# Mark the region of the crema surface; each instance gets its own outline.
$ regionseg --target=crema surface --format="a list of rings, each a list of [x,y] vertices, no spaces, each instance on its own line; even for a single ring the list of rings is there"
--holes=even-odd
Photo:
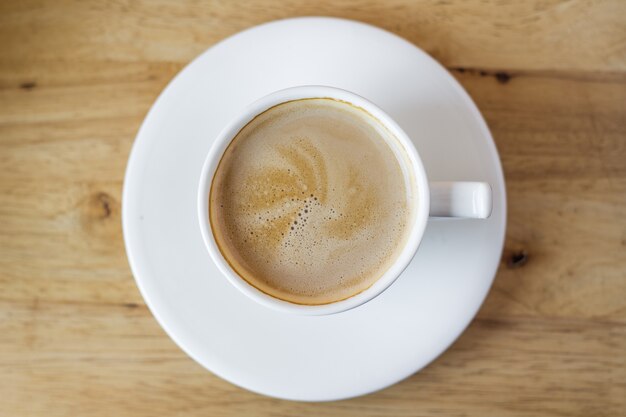
[[[388,146],[396,140],[380,123],[363,110],[346,103],[330,99],[305,99],[280,104],[259,115],[239,132],[224,153],[214,177],[209,198],[210,222],[220,251],[235,271],[253,286],[274,297],[298,304],[324,304],[345,299],[370,287],[394,262],[406,241],[412,209],[409,199],[409,178],[399,162],[401,152]]]

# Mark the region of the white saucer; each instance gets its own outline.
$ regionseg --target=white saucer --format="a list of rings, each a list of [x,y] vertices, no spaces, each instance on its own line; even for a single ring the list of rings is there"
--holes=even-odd
[[[504,180],[496,148],[485,123],[471,99],[445,69],[419,49],[399,37],[369,25],[332,18],[301,18],[278,21],[252,28],[216,44],[188,65],[167,87],[151,109],[138,134],[128,163],[123,196],[123,227],[129,261],[140,290],[154,316],[175,342],[191,357],[217,375],[237,385],[262,394],[286,399],[315,401],[341,399],[365,394],[388,386],[416,372],[442,353],[461,333],[478,310],[491,285],[502,251],[506,216]],[[493,215],[487,220],[450,220],[429,222],[422,245],[410,266],[386,292],[364,306],[336,315],[319,317],[287,316],[256,304],[230,285],[213,264],[201,239],[196,212],[196,194],[201,166],[215,136],[243,106],[275,90],[306,84],[328,85],[343,88],[368,98],[390,114],[414,140],[430,180],[485,180],[493,186]]]

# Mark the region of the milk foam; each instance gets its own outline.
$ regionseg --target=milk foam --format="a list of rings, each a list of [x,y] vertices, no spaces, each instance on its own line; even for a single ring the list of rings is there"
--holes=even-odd
[[[330,99],[306,99],[280,104],[259,115],[239,132],[222,157],[213,181],[209,201],[211,226],[221,252],[236,272],[253,286],[277,298],[300,304],[324,304],[347,298],[368,288],[391,266],[402,249],[407,237],[413,204],[409,200],[409,180],[398,161],[399,155],[384,141],[394,139],[388,131],[364,111],[348,104]]]

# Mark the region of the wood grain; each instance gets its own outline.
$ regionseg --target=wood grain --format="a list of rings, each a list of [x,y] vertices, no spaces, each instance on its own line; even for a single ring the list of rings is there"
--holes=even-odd
[[[0,10],[0,416],[142,416],[165,415],[194,416],[382,415],[405,416],[626,416],[626,34],[626,3],[622,1],[408,1],[260,1],[255,2],[75,1],[2,1]],[[494,287],[476,319],[454,346],[422,372],[384,391],[348,401],[319,404],[280,401],[245,392],[208,373],[181,352],[157,325],[138,293],[126,261],[120,225],[120,200],[125,163],[135,134],[147,110],[166,83],[197,54],[224,37],[255,24],[296,15],[330,15],[360,20],[386,28],[421,46],[447,66],[474,98],[490,125],[502,157],[508,188],[509,217],[506,247]]]

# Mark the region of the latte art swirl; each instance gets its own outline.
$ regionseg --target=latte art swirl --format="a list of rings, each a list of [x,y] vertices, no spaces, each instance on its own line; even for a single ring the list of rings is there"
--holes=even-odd
[[[371,286],[395,260],[405,241],[412,207],[408,200],[408,180],[398,161],[398,156],[387,143],[389,133],[365,112],[348,104],[329,99],[308,99],[294,101],[275,106],[258,116],[240,131],[231,143],[220,162],[212,184],[209,200],[211,226],[221,252],[236,272],[253,286],[277,298],[300,304],[324,304],[347,298]]]

